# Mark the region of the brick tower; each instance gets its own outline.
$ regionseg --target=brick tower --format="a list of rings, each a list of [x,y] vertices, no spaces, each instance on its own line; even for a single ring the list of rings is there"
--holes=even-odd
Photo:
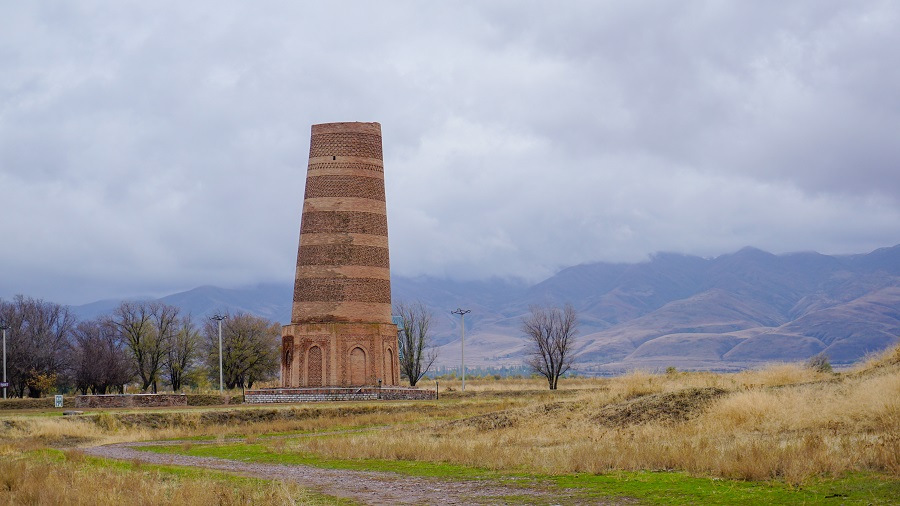
[[[381,131],[380,123],[354,123],[313,124],[301,224],[291,323],[283,327],[281,384],[283,388],[331,386],[395,385],[399,385],[399,366],[397,356],[397,328],[392,322],[388,241]]]

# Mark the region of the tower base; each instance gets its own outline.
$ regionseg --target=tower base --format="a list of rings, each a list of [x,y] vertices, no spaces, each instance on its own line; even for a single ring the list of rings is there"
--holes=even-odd
[[[399,375],[397,356],[398,335],[396,325],[380,323],[295,323],[283,327],[281,382],[282,388],[389,386],[399,386]]]

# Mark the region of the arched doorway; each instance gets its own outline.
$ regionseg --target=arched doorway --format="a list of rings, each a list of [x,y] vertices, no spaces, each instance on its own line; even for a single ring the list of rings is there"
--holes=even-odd
[[[388,385],[395,385],[394,378],[394,361],[393,352],[391,348],[387,348],[385,356],[385,361],[386,361],[384,369],[386,377],[383,382]]]
[[[293,365],[293,350],[292,343],[290,343],[285,345],[283,349],[282,366],[282,387],[290,387],[294,386],[293,383],[292,373]]]
[[[366,353],[361,347],[356,347],[351,350],[349,359],[350,371],[350,384],[354,386],[366,385]]]

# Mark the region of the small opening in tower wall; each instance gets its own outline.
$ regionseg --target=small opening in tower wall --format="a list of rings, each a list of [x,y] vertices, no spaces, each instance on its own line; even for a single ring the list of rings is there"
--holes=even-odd
[[[333,156],[333,160],[336,160],[336,156]]]

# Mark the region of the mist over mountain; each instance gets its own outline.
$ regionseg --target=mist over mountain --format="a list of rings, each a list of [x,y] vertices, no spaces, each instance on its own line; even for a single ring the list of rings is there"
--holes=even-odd
[[[802,360],[823,351],[834,364],[848,364],[894,344],[900,335],[900,245],[859,255],[829,256],[811,252],[775,255],[751,247],[712,259],[663,252],[637,264],[594,263],[569,267],[536,284],[504,279],[463,282],[432,278],[392,277],[393,301],[421,301],[434,312],[433,333],[440,352],[439,365],[458,366],[460,359],[460,319],[449,312],[457,307],[472,310],[466,317],[466,366],[508,366],[521,364],[526,343],[519,327],[531,304],[573,304],[580,317],[578,370],[587,373],[612,373],[637,368],[658,369],[673,366],[683,369],[737,370],[766,362]],[[221,310],[245,311],[283,323],[290,321],[292,282],[235,289],[206,286],[160,298],[201,319]],[[88,318],[110,312],[119,301],[102,301],[72,308],[79,317]]]

